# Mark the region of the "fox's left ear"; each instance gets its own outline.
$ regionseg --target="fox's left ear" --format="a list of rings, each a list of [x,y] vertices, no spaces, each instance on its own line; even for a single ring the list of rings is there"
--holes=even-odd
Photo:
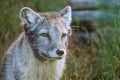
[[[68,25],[70,25],[72,19],[71,16],[72,18],[71,13],[71,8],[72,7],[68,6],[66,7],[62,10],[59,12],[61,16],[65,19]]]

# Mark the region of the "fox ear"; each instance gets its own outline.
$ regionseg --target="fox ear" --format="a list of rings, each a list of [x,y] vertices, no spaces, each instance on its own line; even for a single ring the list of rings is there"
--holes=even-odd
[[[24,27],[27,26],[28,28],[30,24],[35,24],[36,21],[39,15],[34,11],[31,9],[27,7],[25,7],[21,9],[20,12],[21,25]]]
[[[72,7],[68,6],[66,7],[62,10],[60,11],[60,15],[66,20],[68,25],[70,25],[72,19],[71,16],[71,8]]]

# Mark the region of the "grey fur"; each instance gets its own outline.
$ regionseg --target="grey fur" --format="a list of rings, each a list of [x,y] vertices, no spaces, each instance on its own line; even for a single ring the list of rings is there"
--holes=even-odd
[[[56,12],[41,13],[37,13],[31,9],[27,7],[22,8],[20,12],[20,14],[21,24],[24,30],[24,32],[20,34],[20,35],[16,41],[12,44],[2,59],[1,74],[1,78],[0,80],[58,80],[62,77],[63,71],[65,68],[65,61],[67,49],[68,37],[70,36],[71,32],[70,24],[71,20],[71,7],[69,6],[63,10],[58,13]],[[64,53],[62,55],[58,55],[56,50],[60,50]]]

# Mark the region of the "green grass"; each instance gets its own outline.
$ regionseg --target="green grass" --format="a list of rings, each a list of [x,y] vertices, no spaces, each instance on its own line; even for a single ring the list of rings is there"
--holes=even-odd
[[[63,77],[62,80],[120,80],[120,36],[120,17],[116,17],[118,18],[107,19],[105,18],[98,21],[98,22],[102,23],[99,26],[97,31],[95,32],[98,33],[102,36],[100,38],[96,38],[94,39],[99,47],[97,48],[93,46],[89,46],[79,47],[78,44],[73,44],[71,40],[70,45],[70,47],[68,55],[66,65],[67,63],[67,66]],[[30,7],[36,11],[51,11],[55,10],[58,11],[65,7],[67,4],[68,6],[68,1],[66,0],[43,0],[34,0],[30,1],[28,0],[24,1],[18,0],[8,0],[10,1],[1,0],[0,5],[0,60],[3,55],[12,42],[13,42],[22,31],[22,29],[20,25],[19,15],[19,11],[23,6],[27,6]],[[119,10],[118,13],[120,14]],[[91,52],[92,49],[92,54]]]

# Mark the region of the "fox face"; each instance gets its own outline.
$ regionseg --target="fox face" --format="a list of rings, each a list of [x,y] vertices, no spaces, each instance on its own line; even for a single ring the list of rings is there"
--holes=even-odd
[[[30,46],[33,51],[34,54],[41,57],[45,59],[48,59],[55,60],[64,58],[66,55],[67,46],[68,42],[68,38],[71,34],[71,29],[70,25],[71,21],[71,7],[69,6],[58,12],[52,12],[42,13],[38,13],[27,7],[22,8],[20,12],[20,14],[21,24],[25,32],[26,36],[27,39]]]

